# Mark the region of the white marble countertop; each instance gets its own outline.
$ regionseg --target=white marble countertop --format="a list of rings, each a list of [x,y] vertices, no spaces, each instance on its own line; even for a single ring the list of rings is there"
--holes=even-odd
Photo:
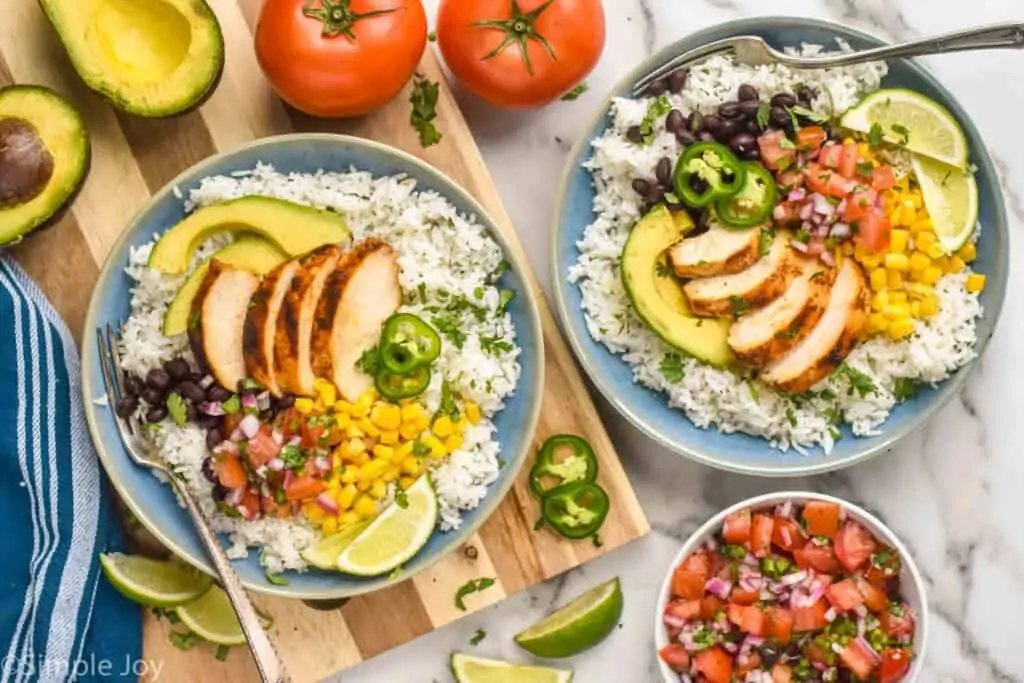
[[[347,683],[452,681],[446,661],[453,650],[523,662],[531,661],[511,640],[514,633],[545,615],[549,608],[614,575],[623,579],[625,609],[620,630],[595,649],[565,663],[576,671],[575,682],[655,683],[658,679],[651,634],[657,587],[682,540],[711,514],[734,502],[757,493],[796,488],[823,491],[853,500],[882,516],[910,546],[929,586],[932,620],[925,672],[919,683],[1024,681],[1024,531],[1024,443],[1015,427],[1024,406],[1024,383],[1016,373],[1024,343],[1024,318],[1016,316],[1016,294],[1024,295],[1024,270],[1011,271],[1008,303],[987,353],[968,388],[923,430],[897,449],[861,466],[811,479],[766,480],[722,473],[682,460],[649,441],[599,399],[599,405],[654,529],[650,536],[553,581],[365,663],[337,678]],[[758,15],[799,15],[839,20],[892,39],[906,39],[990,22],[1024,18],[1023,0],[605,0],[610,35],[603,59],[589,80],[590,91],[577,101],[530,113],[501,112],[460,93],[460,102],[550,300],[549,216],[557,182],[579,127],[618,79],[651,51],[691,31],[722,21]],[[1024,195],[1018,182],[1024,181],[1024,77],[1024,54],[985,52],[925,60],[973,116],[1003,176],[1014,250],[1024,256]],[[468,641],[478,627],[489,634],[478,646]],[[432,15],[437,0],[425,1]]]

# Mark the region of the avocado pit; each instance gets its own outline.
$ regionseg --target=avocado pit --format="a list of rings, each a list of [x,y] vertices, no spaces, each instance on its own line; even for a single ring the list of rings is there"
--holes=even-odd
[[[34,126],[25,120],[17,118],[1,118],[0,123],[0,210],[26,203],[41,194],[53,175],[54,169],[54,158]]]

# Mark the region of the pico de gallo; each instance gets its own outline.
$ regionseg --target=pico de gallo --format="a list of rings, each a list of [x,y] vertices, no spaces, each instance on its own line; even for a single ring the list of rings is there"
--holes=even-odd
[[[914,657],[915,615],[900,592],[901,556],[833,502],[810,500],[800,506],[791,502],[760,510],[742,509],[727,516],[720,530],[678,566],[672,575],[671,598],[662,617],[670,642],[659,652],[661,659],[687,683],[767,683],[863,681],[873,683],[896,683],[905,679]]]

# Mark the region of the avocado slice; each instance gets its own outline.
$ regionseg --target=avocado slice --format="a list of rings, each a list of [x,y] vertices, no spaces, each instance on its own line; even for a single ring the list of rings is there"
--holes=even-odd
[[[59,37],[75,69],[87,86],[109,99],[113,105],[129,113],[146,117],[163,117],[178,114],[198,106],[215,88],[223,69],[224,59],[224,41],[217,17],[203,0],[40,0],[40,4]]]
[[[664,261],[666,250],[681,239],[692,226],[688,218],[675,217],[666,207],[660,205],[655,207],[634,226],[623,250],[621,265],[623,284],[640,318],[660,337],[671,346],[713,365],[724,366],[732,360],[732,353],[727,341],[731,321],[723,319],[706,319],[693,316],[678,285]],[[665,268],[658,268],[659,261],[664,264]]]
[[[288,259],[287,255],[272,243],[252,235],[243,235],[237,240],[223,247],[202,263],[190,274],[168,307],[164,317],[163,335],[172,336],[187,332],[189,317],[193,301],[204,280],[211,261],[215,259],[230,266],[261,276],[266,274]]]
[[[216,233],[227,232],[256,234],[272,242],[289,256],[299,256],[326,244],[336,244],[348,240],[350,233],[342,216],[336,213],[269,197],[253,195],[206,206],[198,209],[166,232],[157,242],[150,254],[148,266],[168,274],[183,274],[195,250],[202,242]]]
[[[88,170],[90,157],[90,143],[88,134],[80,115],[65,99],[46,87],[20,85],[0,88],[0,245],[10,243],[51,220],[69,203],[80,188]]]

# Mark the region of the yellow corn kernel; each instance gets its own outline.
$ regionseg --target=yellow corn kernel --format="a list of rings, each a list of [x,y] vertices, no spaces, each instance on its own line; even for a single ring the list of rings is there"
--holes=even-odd
[[[887,284],[890,289],[902,289],[904,285],[904,280],[902,275],[899,271],[893,270],[889,270],[887,273]]]
[[[397,405],[385,403],[378,403],[373,406],[370,415],[370,420],[382,430],[397,430],[401,424],[402,420],[401,413],[401,408]]]
[[[377,458],[384,460],[389,460],[393,458],[394,450],[391,446],[378,444],[373,447],[372,451]]]
[[[431,434],[425,437],[423,440],[424,445],[430,449],[430,456],[433,458],[442,458],[447,454],[443,443],[435,436]]]
[[[982,291],[986,283],[986,276],[982,274],[972,273],[966,278],[966,288],[969,292],[976,293]]]
[[[854,247],[854,258],[858,261],[863,261],[868,255],[869,257],[869,252],[862,245],[858,244]]]
[[[353,507],[354,512],[362,518],[365,519],[372,517],[375,513],[377,508],[376,504],[373,499],[366,495],[362,495],[356,500]]]
[[[876,293],[872,299],[872,308],[877,311],[883,310],[889,303],[889,295],[887,291],[883,290]]]
[[[327,490],[332,493],[333,493],[339,490],[342,484],[341,485],[340,479],[332,478],[327,483]]]
[[[848,136],[844,138],[843,143],[844,144],[850,144],[855,142],[855,141],[852,137]]]
[[[300,413],[311,413],[314,407],[314,403],[312,399],[307,397],[300,397],[295,400],[295,409]]]
[[[366,450],[356,456],[353,461],[357,466],[361,466],[365,464],[371,460],[370,451]]]
[[[915,244],[916,248],[928,254],[929,249],[937,243],[937,237],[934,232],[929,230],[915,234]]]
[[[930,218],[925,217],[918,220],[912,225],[910,227],[910,232],[914,235],[916,239],[919,234],[932,231],[934,226]]]
[[[877,254],[870,254],[865,256],[861,261],[862,265],[866,268],[871,269],[879,267],[883,261],[883,255],[879,253]]]
[[[920,301],[912,301],[910,304],[910,313],[912,318],[921,318],[921,305]]]
[[[338,531],[338,518],[332,515],[325,518],[322,525],[322,530],[325,535],[332,535]]]
[[[364,492],[368,490],[371,484],[370,480],[361,480],[356,483],[356,487],[359,492]]]
[[[380,429],[368,418],[360,418],[357,423],[358,427],[369,437],[375,439],[379,437],[380,433]]]
[[[958,256],[954,256],[949,259],[947,269],[946,267],[946,272],[951,273],[957,273],[963,270],[966,266],[965,262]]]
[[[444,440],[444,447],[447,452],[451,453],[461,448],[463,444],[463,437],[458,434],[452,434]]]
[[[401,407],[401,420],[405,423],[414,423],[420,419],[425,413],[424,407],[417,403],[410,403]]]
[[[966,242],[956,253],[957,256],[967,263],[969,263],[975,260],[977,256],[977,248],[974,242]]]
[[[348,437],[352,440],[361,438],[367,435],[361,429],[356,421],[350,421],[349,425],[346,427],[345,432]]]
[[[361,517],[353,511],[349,511],[342,514],[339,518],[339,525],[342,529],[353,525],[359,522]]]
[[[354,468],[349,466],[345,466],[342,471],[340,479],[343,484],[350,484],[354,483],[357,479],[357,470]]]
[[[337,397],[337,391],[334,385],[330,382],[321,378],[317,378],[314,382],[314,391],[317,395],[318,399],[327,407],[332,407],[336,401]]]
[[[421,431],[415,423],[410,423],[406,422],[401,425],[399,429],[399,434],[402,439],[407,440],[413,440]]]
[[[443,415],[436,420],[434,422],[432,430],[437,437],[443,438],[447,437],[453,433],[454,429],[452,421],[447,415]]]
[[[890,245],[889,250],[892,252],[901,254],[906,251],[909,240],[909,233],[905,230],[897,229],[893,229],[890,234]]]
[[[855,252],[853,244],[849,241],[845,241],[840,246],[842,253],[846,256],[853,256]]]
[[[467,420],[472,424],[477,424],[481,418],[481,411],[479,406],[475,402],[467,401],[464,405],[464,409]]]
[[[918,283],[923,281],[924,274],[924,270],[918,269],[911,269],[908,274],[908,279],[912,282]]]
[[[364,441],[360,438],[353,438],[348,441],[348,450],[351,455],[356,456],[366,451],[367,447]]]
[[[860,142],[862,143],[858,143],[858,152],[859,156],[869,159],[871,158],[871,153],[869,144],[865,142]]]
[[[404,490],[409,488],[415,483],[416,479],[409,477],[401,477],[399,480],[399,487]]]
[[[920,211],[923,207],[923,199],[921,193],[915,190],[908,193],[908,199],[910,204],[913,209]]]
[[[876,268],[870,272],[870,283],[872,290],[879,291],[886,289],[888,281],[887,273],[884,268]]]
[[[890,322],[880,313],[871,313],[868,318],[869,329],[873,332],[884,332],[887,328]]]
[[[343,430],[346,430],[350,424],[351,419],[350,415],[346,413],[339,412],[335,414],[335,420],[338,427]]]
[[[364,418],[368,415],[373,401],[368,393],[364,393],[356,399],[356,401],[352,404],[351,411],[352,416],[359,419]]]
[[[902,291],[893,291],[889,293],[889,304],[906,304],[908,301],[908,296],[906,292]]]
[[[933,287],[929,285],[919,282],[913,283],[909,286],[909,293],[912,298],[919,299],[923,299],[932,295],[933,291]]]
[[[905,254],[897,253],[886,253],[884,259],[884,261],[886,268],[901,271],[905,271],[909,270],[909,260]]]
[[[414,444],[410,441],[406,441],[398,446],[395,450],[395,459],[400,461],[413,453],[414,449]]]
[[[422,464],[418,458],[410,457],[402,461],[400,469],[404,473],[413,476],[418,475],[421,471]]]
[[[312,522],[319,522],[324,519],[325,513],[322,508],[315,504],[304,506],[305,516]]]
[[[371,481],[379,477],[385,470],[388,464],[386,459],[374,459],[359,467],[358,478],[359,481]]]
[[[922,282],[926,284],[933,285],[937,283],[941,278],[943,274],[942,269],[937,266],[931,266],[924,270],[924,276]]]
[[[382,476],[381,479],[386,483],[391,483],[395,481],[399,478],[400,472],[400,466],[393,464],[391,464]]]
[[[922,250],[929,256],[933,259],[939,259],[945,257],[945,252],[942,246],[937,242]]]
[[[333,408],[336,413],[343,413],[351,416],[352,404],[348,401],[343,399],[339,399],[334,404]]]
[[[399,441],[399,432],[394,430],[381,431],[379,438],[380,443],[386,445],[396,445]]]
[[[890,338],[894,340],[902,339],[912,334],[916,326],[915,322],[909,316],[892,322],[887,331]]]
[[[908,228],[916,222],[918,216],[917,211],[913,204],[912,200],[904,199],[901,203],[901,225]]]
[[[905,304],[891,304],[882,311],[883,316],[891,321],[895,321],[901,318],[909,317],[910,313],[909,305],[904,303]]]
[[[922,317],[930,317],[936,315],[939,311],[939,304],[937,298],[934,296],[929,296],[921,301],[920,311]]]
[[[387,493],[387,485],[381,480],[377,480],[372,483],[368,494],[373,498],[377,500],[383,499]]]
[[[931,264],[931,259],[925,254],[919,251],[914,251],[909,258],[909,266],[910,270],[923,270]]]

